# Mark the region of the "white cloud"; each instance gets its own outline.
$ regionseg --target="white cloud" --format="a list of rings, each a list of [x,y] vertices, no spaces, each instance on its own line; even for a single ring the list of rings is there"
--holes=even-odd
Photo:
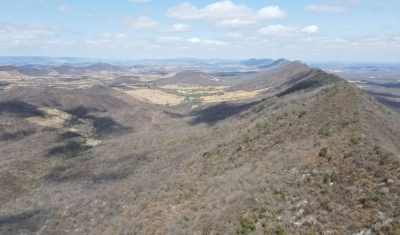
[[[35,24],[25,25],[18,24],[0,23],[0,28],[2,28],[2,30],[0,30],[0,42],[2,41],[6,42],[9,41],[13,41],[17,40],[22,41],[26,40],[28,41],[46,37],[53,36],[56,34],[57,29],[47,26]]]
[[[191,27],[187,24],[177,23],[179,24],[175,24],[170,27],[166,27],[162,30],[165,32],[172,32],[170,33],[183,32],[190,31],[191,29]]]
[[[313,4],[305,7],[305,10],[309,11],[325,13],[347,13],[348,11],[349,10],[345,8],[340,6],[328,5],[321,5]]]
[[[303,28],[295,27],[284,26],[284,25],[279,24],[277,25],[270,25],[259,30],[258,33],[264,35],[276,36],[289,37],[299,36],[299,34],[307,35],[312,34],[316,34],[319,30],[319,28],[315,25],[308,26]]]
[[[242,33],[235,32],[231,32],[227,34],[227,37],[234,38],[240,38],[244,36]]]
[[[58,11],[63,12],[65,12],[71,10],[71,7],[70,7],[66,5],[61,5],[58,7]]]
[[[312,25],[301,29],[300,32],[301,32],[309,34],[313,34],[318,32],[319,28],[315,25]]]
[[[164,25],[155,20],[145,16],[140,16],[142,17],[134,18],[127,18],[122,21],[122,23],[125,27],[125,28],[133,30],[151,30],[169,33],[174,33],[190,31],[191,29],[190,25],[181,23],[174,24],[171,26]]]
[[[218,26],[233,28],[239,28],[253,26],[258,24],[263,21],[271,19],[281,19],[286,17],[287,13],[278,6],[267,6],[258,10],[254,10],[243,4],[236,4],[229,0],[218,2],[205,6],[204,8],[200,8],[187,2],[182,3],[176,6],[171,7],[166,13],[167,17],[183,20],[204,20],[213,23]]]
[[[191,38],[193,39],[188,39],[189,42],[196,43],[196,44],[201,42],[201,39],[197,38]]]
[[[123,20],[123,24],[126,28],[135,30],[150,29],[154,29],[160,26],[160,23],[150,18],[143,16],[136,18],[125,18],[127,19]]]
[[[226,42],[217,40],[204,39],[196,38],[190,38],[192,39],[188,39],[187,41],[192,43],[195,44],[203,44],[210,45],[223,46],[227,44]]]

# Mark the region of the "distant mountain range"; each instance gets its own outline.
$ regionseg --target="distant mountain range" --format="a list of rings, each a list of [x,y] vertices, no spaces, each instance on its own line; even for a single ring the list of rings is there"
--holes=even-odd
[[[64,58],[66,60],[56,60],[60,58],[34,57],[23,57],[22,62],[17,60],[20,57],[0,57],[0,71],[7,72],[17,72],[22,75],[31,76],[44,76],[50,73],[55,72],[59,74],[81,74],[87,72],[115,71],[126,71],[132,69],[144,69],[148,70],[154,68],[172,68],[176,67],[183,68],[187,70],[197,70],[236,71],[241,69],[248,70],[261,70],[279,66],[287,65],[291,63],[291,61],[284,59],[273,60],[269,59],[230,60],[215,59],[211,60],[189,59],[146,60],[138,61],[129,63],[121,65],[117,63],[116,64],[104,63],[92,63],[88,62],[84,59]],[[56,64],[68,60],[68,63]]]

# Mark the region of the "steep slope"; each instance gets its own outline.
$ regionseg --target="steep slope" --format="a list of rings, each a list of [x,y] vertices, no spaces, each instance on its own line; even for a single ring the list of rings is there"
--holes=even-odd
[[[80,151],[71,158],[61,154],[48,156],[45,149],[37,148],[38,143],[51,141],[46,133],[39,133],[25,139],[0,146],[1,166],[4,177],[12,180],[10,185],[1,185],[15,193],[0,197],[0,234],[38,233],[99,234],[374,234],[400,234],[400,204],[398,199],[400,184],[400,126],[399,118],[390,113],[368,94],[341,79],[318,70],[312,70],[312,76],[293,76],[295,80],[285,80],[286,84],[275,89],[279,95],[246,103],[224,103],[154,121],[152,126],[104,140],[100,145]],[[27,162],[33,167],[23,176],[17,169],[25,169]]]
[[[297,62],[292,62],[284,66],[278,67],[272,67],[268,69],[259,72],[259,73],[247,75],[233,81],[233,86],[228,91],[235,91],[240,90],[251,91],[263,89],[271,87],[276,91],[282,90],[285,87],[287,87],[296,82],[306,77],[310,76],[318,70],[313,69],[304,64]]]

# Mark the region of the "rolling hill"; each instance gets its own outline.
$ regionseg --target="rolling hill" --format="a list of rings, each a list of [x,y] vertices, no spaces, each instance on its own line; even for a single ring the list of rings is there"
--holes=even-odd
[[[232,90],[256,90],[269,87],[268,92],[248,99],[201,105],[195,109],[185,106],[167,107],[138,101],[122,92],[101,86],[80,90],[68,90],[52,88],[14,88],[0,93],[0,157],[0,187],[0,234],[244,234],[400,234],[400,170],[400,118],[388,110],[367,93],[339,77],[297,62],[293,62],[233,80]],[[155,82],[160,84],[189,83],[205,83],[213,85],[214,81],[206,74],[185,71]]]

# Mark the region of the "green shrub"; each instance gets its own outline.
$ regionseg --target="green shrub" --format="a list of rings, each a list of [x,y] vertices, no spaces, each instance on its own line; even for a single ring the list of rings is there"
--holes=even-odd
[[[259,213],[258,218],[259,219],[261,220],[262,219],[266,218],[266,214],[264,213],[266,213],[266,209],[264,208],[262,208]]]
[[[346,159],[350,157],[354,156],[354,152],[349,152],[344,154],[344,158]]]
[[[351,123],[351,121],[347,120],[341,120],[341,125],[345,127],[346,126],[350,125]]]
[[[298,116],[298,118],[302,118],[306,113],[306,111],[301,111]]]
[[[328,155],[328,151],[327,147],[323,147],[325,148],[320,149],[319,156],[322,157],[327,157]]]
[[[284,190],[282,189],[275,189],[273,193],[275,195],[279,196],[282,200],[286,200],[286,194]]]
[[[323,176],[323,182],[326,184],[330,182],[331,180],[331,175],[328,173],[324,173]]]
[[[242,146],[238,146],[235,150],[236,153],[241,151],[243,148]]]
[[[329,124],[326,124],[320,128],[318,132],[318,135],[324,136],[328,136],[330,133],[329,128]]]
[[[246,234],[248,230],[254,231],[256,228],[255,223],[253,221],[246,219],[242,219],[244,218],[240,219],[241,229],[240,227],[237,231],[238,234]]]
[[[359,145],[360,144],[360,140],[356,137],[352,136],[354,137],[351,137],[351,143],[356,144],[354,145]]]
[[[281,226],[279,225],[277,225],[275,229],[275,234],[278,235],[286,235],[285,229]]]
[[[370,200],[374,201],[375,202],[379,201],[379,196],[378,195],[374,193],[370,193],[369,196]]]
[[[211,153],[209,152],[204,152],[203,155],[203,157],[210,157],[211,155]]]

